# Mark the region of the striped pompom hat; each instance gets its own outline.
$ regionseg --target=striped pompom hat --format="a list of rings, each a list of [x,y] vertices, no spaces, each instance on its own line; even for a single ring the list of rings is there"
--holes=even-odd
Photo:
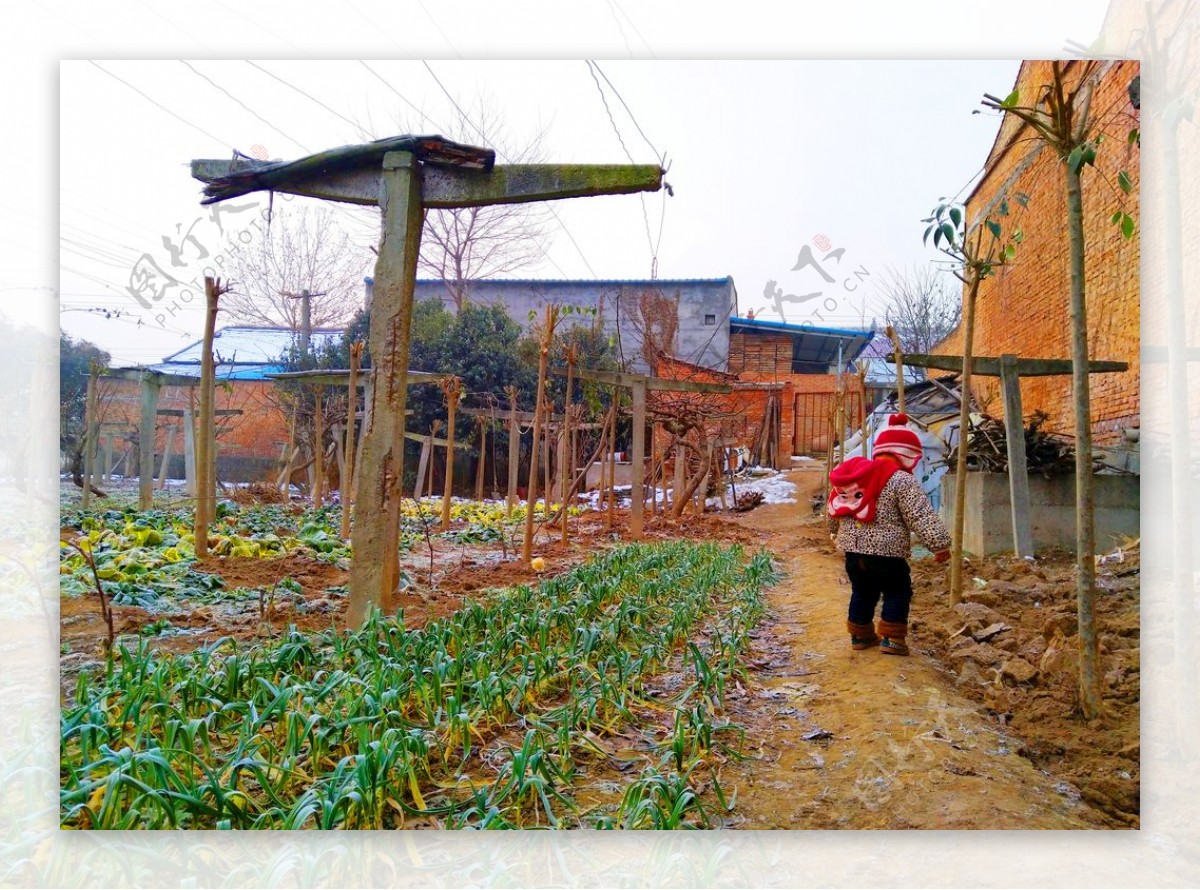
[[[896,458],[903,468],[911,472],[920,460],[923,453],[922,445],[917,435],[905,426],[910,418],[905,414],[899,413],[889,417],[888,424],[877,436],[874,443],[873,456],[889,454]]]

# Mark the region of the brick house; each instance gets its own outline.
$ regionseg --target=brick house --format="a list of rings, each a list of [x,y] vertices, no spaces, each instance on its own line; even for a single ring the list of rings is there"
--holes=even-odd
[[[226,326],[213,334],[216,378],[215,411],[241,412],[217,416],[218,478],[224,481],[274,481],[289,437],[289,416],[281,407],[276,384],[265,375],[282,370],[281,357],[297,340],[296,332],[286,327]],[[185,474],[182,425],[186,414],[195,409],[196,387],[187,385],[166,385],[159,394],[160,411],[181,412],[159,416],[155,433],[155,468],[157,473],[169,438],[172,454],[167,469],[167,478],[182,479]],[[140,384],[134,380],[108,379],[103,382],[105,394],[104,422],[112,428],[130,430],[124,446],[134,451],[127,460],[129,468],[136,468],[136,435],[140,414]],[[199,382],[202,341],[198,341],[144,369]],[[315,329],[310,337],[314,350],[343,336],[341,329]]]
[[[1137,61],[1105,61],[1091,105],[1105,138],[1097,152],[1095,169],[1086,169],[1082,177],[1085,236],[1089,350],[1093,359],[1128,362],[1128,372],[1091,375],[1090,386],[1093,433],[1097,445],[1120,445],[1127,431],[1140,427],[1139,237],[1126,240],[1109,218],[1120,209],[1137,218],[1140,148],[1126,137],[1139,123],[1139,113],[1130,98],[1130,85],[1140,70]],[[1014,116],[1004,116],[981,178],[966,200],[966,219],[972,223],[1007,199],[1017,213],[1013,200],[1019,192],[1029,196],[1028,204],[1010,224],[1024,230],[1014,261],[983,282],[978,295],[974,352],[978,355],[1013,353],[1026,358],[1070,358],[1069,278],[1065,188],[1061,162],[1035,139],[1029,127]],[[1075,428],[1070,376],[1022,378],[1022,403],[1027,412],[1039,407],[1050,415],[1046,429],[1070,433]],[[1049,61],[1024,61],[1015,83],[1024,105],[1053,79]],[[973,378],[974,395],[989,414],[1003,416],[998,378]],[[963,331],[959,328],[933,350],[936,354],[961,355]],[[1128,196],[1116,187],[1118,171],[1126,171],[1133,185]],[[1078,77],[1082,62],[1074,61],[1066,65],[1067,82]]]

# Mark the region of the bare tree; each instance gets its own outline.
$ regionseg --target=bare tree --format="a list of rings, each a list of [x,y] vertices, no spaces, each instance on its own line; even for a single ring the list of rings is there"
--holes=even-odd
[[[962,297],[954,280],[931,266],[916,265],[906,270],[888,266],[878,286],[885,301],[885,319],[895,330],[905,353],[928,353],[959,325],[962,312]]]
[[[430,210],[426,215],[419,261],[419,270],[444,281],[457,310],[461,310],[468,297],[467,281],[507,275],[533,264],[545,255],[550,239],[548,228],[550,213],[544,203],[517,203],[465,208]],[[523,141],[509,135],[494,100],[482,95],[467,112],[460,112],[446,136],[457,141],[494,147],[500,164],[531,164],[544,162],[544,127]],[[413,123],[399,122],[406,132],[417,132]]]
[[[337,222],[329,208],[290,205],[280,208],[277,203],[270,226],[251,242],[232,251],[227,275],[236,288],[225,295],[221,309],[231,317],[247,322],[286,326],[298,331],[301,324],[301,301],[286,295],[311,292],[311,322],[313,326],[344,323],[362,304],[362,280],[370,268],[372,257],[366,249],[361,248]]]

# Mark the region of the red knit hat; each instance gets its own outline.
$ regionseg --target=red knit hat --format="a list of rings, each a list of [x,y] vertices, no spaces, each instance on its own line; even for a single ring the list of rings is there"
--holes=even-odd
[[[888,425],[876,436],[873,452],[874,456],[889,454],[897,460],[903,468],[911,472],[922,457],[923,449],[921,442],[917,435],[905,426],[909,419],[906,414],[899,413],[889,417]]]

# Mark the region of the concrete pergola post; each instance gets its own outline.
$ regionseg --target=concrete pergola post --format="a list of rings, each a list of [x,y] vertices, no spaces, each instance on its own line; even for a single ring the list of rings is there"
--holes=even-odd
[[[374,607],[387,605],[399,579],[398,530],[403,458],[403,440],[412,304],[424,209],[430,207],[469,207],[660,190],[664,171],[658,166],[561,164],[494,166],[494,151],[455,144],[438,137],[399,137],[359,146],[349,146],[291,162],[269,163],[243,160],[193,160],[192,176],[209,183],[210,203],[265,189],[335,201],[381,206],[382,236],[374,279],[368,345],[376,370],[376,381],[355,496],[358,518],[352,530],[353,553],[348,622],[361,623]]]
[[[1049,359],[1023,359],[1013,354],[1004,354],[999,357],[972,356],[970,370],[972,375],[999,377],[1005,409],[1004,423],[1008,462],[1014,550],[1017,557],[1033,556],[1031,509],[1024,437],[1023,413],[1019,382],[1022,376],[1061,376],[1073,374],[1071,360]],[[902,357],[903,363],[911,366],[961,372],[964,357],[922,354],[909,354]],[[1128,363],[1109,361],[1089,361],[1088,374],[1128,371]],[[966,448],[966,430],[959,430],[959,448]],[[970,393],[962,393],[964,399],[970,399]]]

